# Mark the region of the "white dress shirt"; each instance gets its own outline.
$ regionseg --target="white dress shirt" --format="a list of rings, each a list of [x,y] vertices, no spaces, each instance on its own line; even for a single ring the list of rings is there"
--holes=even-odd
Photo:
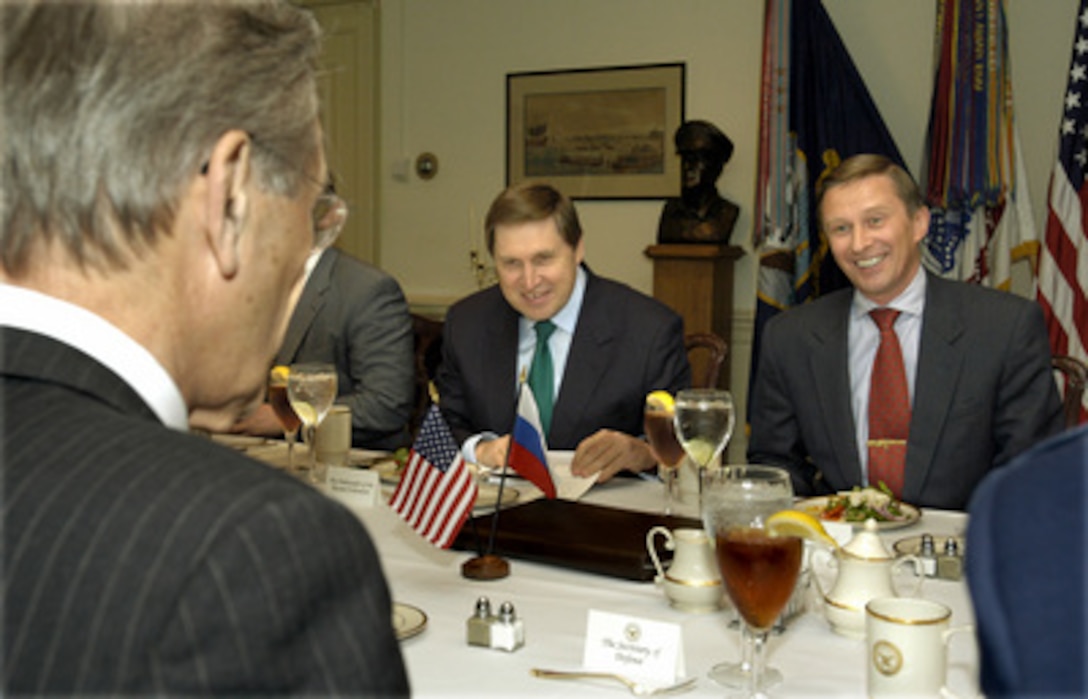
[[[189,431],[188,411],[179,388],[167,371],[149,351],[111,323],[84,308],[36,291],[0,283],[0,325],[19,329],[49,337],[84,352],[116,374],[139,395],[166,426],[181,431]]]
[[[848,327],[848,363],[854,420],[863,482],[868,482],[868,410],[872,367],[880,341],[880,331],[869,315],[870,310],[880,307],[892,308],[900,311],[894,326],[902,351],[910,401],[913,405],[915,382],[925,301],[926,277],[924,269],[920,265],[917,273],[906,289],[886,306],[879,306],[858,291],[854,292]]]

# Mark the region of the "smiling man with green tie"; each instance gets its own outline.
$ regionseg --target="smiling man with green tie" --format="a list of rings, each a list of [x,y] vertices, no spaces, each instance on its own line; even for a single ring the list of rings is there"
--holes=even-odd
[[[576,476],[598,473],[603,481],[622,470],[639,471],[651,468],[655,462],[642,436],[644,396],[654,390],[677,391],[690,385],[690,371],[684,346],[682,319],[666,306],[622,284],[595,275],[584,264],[585,248],[581,227],[572,201],[549,185],[528,183],[511,186],[494,200],[485,221],[488,250],[494,258],[499,284],[476,293],[452,306],[445,321],[442,363],[437,380],[441,407],[468,460],[492,467],[504,464],[520,378],[525,376],[535,396],[549,449],[575,450],[572,469]]]

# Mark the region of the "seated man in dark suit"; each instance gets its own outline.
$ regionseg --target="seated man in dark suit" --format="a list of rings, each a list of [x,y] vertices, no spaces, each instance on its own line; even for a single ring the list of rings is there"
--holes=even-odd
[[[641,436],[645,395],[657,388],[674,392],[690,385],[690,371],[684,346],[682,318],[661,303],[616,282],[596,276],[583,263],[585,247],[576,211],[569,199],[547,184],[518,184],[501,193],[492,204],[485,221],[488,250],[494,259],[499,283],[458,302],[448,312],[445,323],[442,360],[437,381],[441,407],[468,460],[492,467],[503,465],[509,439],[506,434],[513,426],[519,376],[529,374],[535,357],[549,357],[551,391],[534,388],[549,449],[575,450],[571,470],[577,475],[599,474],[602,481],[623,470],[638,472],[655,466],[653,456]]]
[[[414,392],[413,338],[409,308],[399,285],[390,275],[335,248],[329,248],[312,257],[307,263],[309,275],[274,363],[280,365],[304,362],[324,362],[336,365],[338,377],[338,404],[349,405],[352,415],[353,445],[362,448],[392,450],[408,445],[410,438],[407,427],[413,406]],[[283,432],[269,404],[264,404],[239,426],[240,432],[276,436]]]
[[[311,14],[284,1],[50,3],[30,1],[0,4],[3,196],[0,200],[0,437],[3,483],[3,692],[5,696],[408,695],[407,678],[391,622],[391,603],[375,547],[351,512],[296,479],[189,432],[191,425],[223,431],[260,400],[272,358],[298,293],[308,252],[330,245],[347,215],[343,201],[322,198],[326,170],[315,78],[320,32]],[[314,214],[328,205],[338,214],[315,225]]]
[[[821,181],[817,203],[821,228],[837,264],[855,286],[781,313],[766,325],[751,400],[748,461],[785,467],[792,472],[797,495],[819,494],[882,481],[904,500],[915,505],[963,510],[976,484],[987,474],[1039,440],[1062,429],[1062,411],[1051,369],[1047,333],[1039,305],[1016,295],[937,277],[923,270],[919,245],[929,229],[929,211],[911,176],[884,156],[858,155],[844,161]]]
[[[1084,697],[1088,691],[1088,593],[1085,558],[1088,547],[1088,426],[1083,426],[1042,443],[984,479],[970,501],[966,551],[967,578],[975,614],[981,664],[981,688],[988,697]]]

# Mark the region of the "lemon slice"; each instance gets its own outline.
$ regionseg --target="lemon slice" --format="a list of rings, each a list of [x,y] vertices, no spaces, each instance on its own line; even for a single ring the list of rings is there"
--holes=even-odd
[[[806,513],[794,510],[782,510],[770,516],[766,522],[766,528],[771,536],[792,536],[823,543],[833,548],[837,548],[838,544],[827,532],[820,521],[814,517]]]
[[[714,457],[715,445],[704,439],[697,438],[689,441],[684,446],[685,450],[696,465],[701,467],[710,465],[710,461]]]
[[[673,413],[675,404],[673,396],[665,390],[656,390],[647,395],[646,404],[651,410],[669,413]]]
[[[277,384],[286,384],[290,373],[289,367],[281,365],[277,365],[270,370],[270,382]]]
[[[307,425],[312,425],[316,422],[317,414],[313,407],[306,403],[296,403],[292,402],[292,406],[301,421]]]

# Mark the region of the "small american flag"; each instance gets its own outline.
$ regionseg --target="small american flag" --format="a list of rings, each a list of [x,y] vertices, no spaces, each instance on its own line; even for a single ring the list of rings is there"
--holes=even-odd
[[[448,548],[461,529],[476,500],[477,488],[474,478],[460,454],[457,443],[437,406],[432,405],[425,416],[416,440],[411,449],[406,469],[389,502],[391,508],[422,536],[441,548]]]

